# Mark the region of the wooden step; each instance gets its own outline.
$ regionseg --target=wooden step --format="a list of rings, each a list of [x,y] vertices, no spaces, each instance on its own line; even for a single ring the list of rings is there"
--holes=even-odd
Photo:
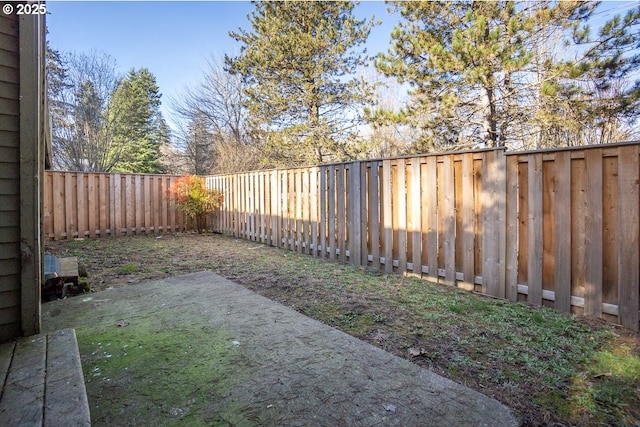
[[[0,345],[0,383],[2,387],[0,391],[0,426],[44,426],[48,427],[79,426],[90,426],[90,414],[75,331],[71,329],[64,329],[48,334],[41,334],[20,339],[16,341]]]

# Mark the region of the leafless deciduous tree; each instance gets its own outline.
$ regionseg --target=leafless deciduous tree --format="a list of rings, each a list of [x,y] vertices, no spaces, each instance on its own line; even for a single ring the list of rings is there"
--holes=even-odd
[[[219,58],[212,57],[208,60],[204,75],[200,83],[193,87],[187,89],[181,98],[173,100],[172,107],[177,128],[175,134],[176,151],[180,152],[183,158],[182,166],[187,172],[200,174],[215,173],[228,173],[259,169],[259,152],[251,136],[246,130],[247,113],[243,106],[243,84],[240,76],[232,75],[225,70]]]
[[[64,170],[109,172],[120,159],[122,147],[115,144],[113,139],[114,123],[122,112],[112,111],[114,107],[109,101],[118,84],[115,60],[107,54],[95,52],[76,54],[61,55],[56,52],[48,52],[49,97],[52,108],[52,143],[54,168]],[[53,75],[54,71],[58,78]]]

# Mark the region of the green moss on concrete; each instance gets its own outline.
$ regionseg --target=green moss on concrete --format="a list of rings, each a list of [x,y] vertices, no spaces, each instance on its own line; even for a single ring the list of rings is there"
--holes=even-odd
[[[232,388],[250,374],[239,347],[227,331],[206,326],[182,325],[167,325],[160,319],[144,319],[128,321],[114,321],[112,325],[100,325],[77,328],[78,341],[83,359],[83,367],[93,420],[98,424],[157,425],[187,425],[191,426],[225,424],[233,417],[233,425],[252,425],[239,417],[237,403],[224,401]],[[131,401],[131,396],[136,396],[136,401]]]

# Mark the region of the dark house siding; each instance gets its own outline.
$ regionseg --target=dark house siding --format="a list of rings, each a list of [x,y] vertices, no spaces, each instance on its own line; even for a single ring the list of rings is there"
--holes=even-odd
[[[20,243],[20,146],[19,62],[18,21],[17,15],[0,15],[0,343],[21,335],[21,278]]]

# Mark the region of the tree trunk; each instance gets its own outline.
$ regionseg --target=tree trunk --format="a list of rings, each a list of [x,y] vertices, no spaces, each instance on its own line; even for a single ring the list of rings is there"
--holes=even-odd
[[[497,147],[497,125],[496,110],[494,100],[494,93],[492,88],[484,86],[484,91],[481,96],[481,100],[483,109],[483,126],[485,134],[485,142],[488,147]]]

